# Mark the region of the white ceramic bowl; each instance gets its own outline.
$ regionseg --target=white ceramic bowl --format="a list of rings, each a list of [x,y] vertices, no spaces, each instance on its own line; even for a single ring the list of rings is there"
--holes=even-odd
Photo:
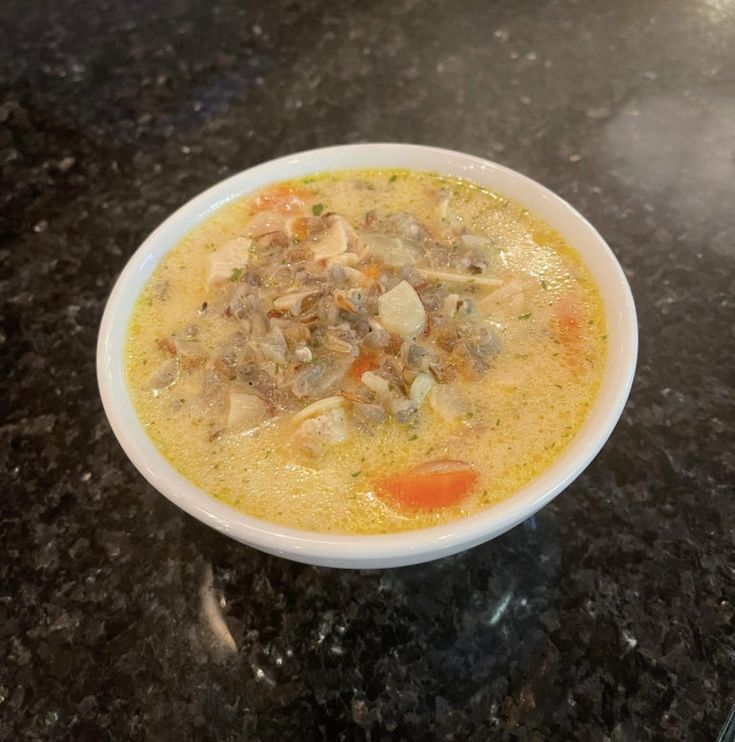
[[[621,414],[630,390],[637,358],[637,327],[634,303],[628,283],[614,255],[596,230],[564,200],[525,176],[481,158],[437,148],[400,144],[357,144],[318,149],[276,159],[230,177],[185,204],[154,231],[132,256],[115,284],[102,318],[97,351],[97,374],[103,404],[112,429],[132,462],[153,486],[183,510],[230,537],[268,553],[311,564],[348,568],[373,568],[392,567],[431,560],[462,551],[500,535],[544,507],[583,471],[607,440]],[[149,440],[132,406],[124,374],[124,351],[127,329],[136,298],[161,259],[180,239],[224,204],[269,183],[328,170],[370,167],[402,167],[462,177],[497,191],[522,204],[556,228],[581,255],[601,288],[608,319],[609,358],[598,400],[580,433],[552,466],[510,498],[474,516],[442,526],[391,535],[339,535],[295,530],[251,517],[210,496],[179,474]]]

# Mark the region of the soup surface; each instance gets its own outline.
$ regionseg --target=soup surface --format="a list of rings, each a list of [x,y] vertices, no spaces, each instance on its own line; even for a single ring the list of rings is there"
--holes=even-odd
[[[466,181],[407,170],[339,171],[273,185],[223,207],[183,239],[159,264],[134,309],[127,344],[127,375],[134,406],[151,439],[182,474],[204,490],[251,515],[289,526],[323,532],[382,533],[433,526],[478,512],[518,490],[551,464],[579,431],[596,396],[606,361],[606,323],[599,291],[579,257],[560,235],[520,206]]]

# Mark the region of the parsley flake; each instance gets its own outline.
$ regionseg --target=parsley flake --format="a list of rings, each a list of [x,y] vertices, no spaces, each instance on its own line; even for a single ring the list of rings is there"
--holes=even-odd
[[[319,204],[315,204],[312,208],[312,213],[317,217],[321,215],[324,209],[324,205],[321,203],[317,203]]]

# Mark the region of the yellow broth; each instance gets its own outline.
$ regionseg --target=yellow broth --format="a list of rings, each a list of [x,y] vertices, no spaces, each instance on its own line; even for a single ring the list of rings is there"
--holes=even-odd
[[[254,208],[256,193],[225,206],[185,237],[160,263],[137,302],[129,327],[126,370],[133,404],[150,438],[178,471],[203,490],[250,515],[287,526],[322,532],[349,533],[387,533],[438,525],[476,513],[513,494],[549,466],[577,434],[595,400],[606,362],[606,321],[599,290],[577,253],[550,227],[516,203],[466,181],[406,170],[336,171],[292,183],[301,192],[308,191],[307,210],[339,213],[354,225],[362,225],[366,214],[409,213],[439,237],[448,239],[463,230],[492,239],[487,249],[490,274],[504,282],[497,288],[477,287],[475,298],[500,338],[501,348],[482,380],[454,380],[469,404],[465,415],[450,423],[428,409],[409,425],[392,418],[368,430],[351,424],[348,439],[329,448],[320,457],[311,457],[293,448],[293,414],[281,414],[246,432],[221,431],[222,410],[212,411],[199,402],[206,367],[191,370],[158,394],[150,390],[150,377],[169,357],[158,341],[195,319],[202,328],[198,338],[212,357],[230,331],[229,318],[220,313],[199,314],[213,292],[206,281],[210,256],[220,245],[243,234]],[[454,506],[424,510],[408,510],[377,494],[374,483],[381,477],[436,459],[459,459],[472,465],[480,476],[470,495]],[[570,301],[581,310],[578,342],[567,348],[558,333],[558,307]],[[436,209],[440,193],[451,193],[446,214]],[[520,293],[503,291],[509,284],[523,287]]]

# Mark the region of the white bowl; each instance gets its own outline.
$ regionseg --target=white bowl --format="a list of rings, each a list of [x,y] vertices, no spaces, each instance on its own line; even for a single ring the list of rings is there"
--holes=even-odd
[[[637,356],[637,328],[635,308],[629,285],[612,251],[594,228],[566,202],[542,186],[517,172],[474,156],[431,147],[400,144],[360,144],[322,148],[284,157],[250,168],[214,186],[184,205],[164,222],[141,245],[124,268],[111,293],[101,323],[97,353],[98,382],[105,411],[114,432],[130,460],[155,488],[186,512],[232,538],[266,552],[305,563],[346,568],[384,568],[423,562],[460,552],[498,536],[544,507],[585,469],[609,437],[622,412],[631,387]],[[205,493],[177,472],[148,438],[133,408],[125,380],[124,353],[127,329],[136,299],[163,256],[194,228],[224,204],[269,183],[332,169],[392,167],[426,170],[464,178],[494,190],[518,202],[556,228],[580,254],[600,286],[607,314],[609,355],[599,396],[583,428],[556,462],[516,494],[478,514],[446,525],[390,535],[337,535],[291,529],[249,516]]]

